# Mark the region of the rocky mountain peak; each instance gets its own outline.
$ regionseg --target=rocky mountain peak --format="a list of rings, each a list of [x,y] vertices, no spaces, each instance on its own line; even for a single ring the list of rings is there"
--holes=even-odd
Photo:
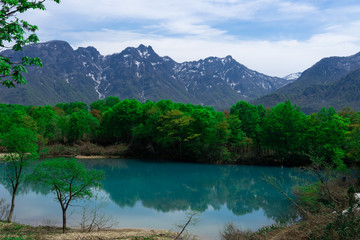
[[[73,49],[68,42],[59,40],[52,40],[54,41],[50,41],[36,44],[29,45],[28,47],[44,48],[50,48],[54,50],[61,51],[73,51]]]
[[[160,57],[151,46],[146,46],[142,44],[137,47],[129,47],[121,52],[104,57],[93,47],[80,47],[75,50],[65,41],[53,41],[49,42],[27,46],[27,52],[20,52],[29,56],[42,58],[44,64],[43,68],[30,67],[27,77],[29,84],[22,90],[27,97],[26,104],[54,104],[58,102],[81,101],[88,103],[109,96],[117,96],[122,99],[129,98],[135,98],[142,101],[149,100],[171,99],[177,102],[188,102],[196,104],[212,105],[218,109],[223,110],[242,99],[247,100],[259,97],[276,89],[285,84],[286,80],[267,76],[249,69],[239,63],[230,56],[224,58],[210,57],[203,60],[180,63],[176,62],[169,57]],[[0,90],[0,101],[10,102],[6,99],[13,99],[10,91]],[[9,51],[12,56],[21,53]],[[38,97],[33,97],[35,92]]]
[[[103,59],[103,58],[96,48],[92,47],[82,48],[84,47],[79,47],[76,51],[75,49],[75,53],[77,53],[79,58],[86,61],[93,61],[97,62],[99,60]]]
[[[151,46],[146,46],[142,44],[141,43],[137,49],[138,53],[141,57],[146,59],[147,58],[148,58],[153,55],[159,56],[154,52],[154,51]]]
[[[233,59],[231,55],[230,55],[226,56],[226,57],[221,59],[224,65],[225,64],[233,62],[237,62],[237,61]]]
[[[100,52],[94,47],[90,46],[85,48],[84,47],[80,47],[75,51],[84,52],[88,52],[92,54],[100,55]]]
[[[135,59],[139,61],[148,60],[146,59],[155,60],[153,59],[157,60],[160,58],[155,52],[152,48],[151,46],[146,46],[142,44],[137,47],[138,48],[133,47],[129,47],[124,50],[119,54],[112,54],[115,55],[119,55],[123,58],[128,58]]]

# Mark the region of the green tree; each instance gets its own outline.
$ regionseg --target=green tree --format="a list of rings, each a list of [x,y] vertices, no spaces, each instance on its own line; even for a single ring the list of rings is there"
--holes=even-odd
[[[169,110],[174,109],[174,103],[170,100],[161,100],[157,102],[156,101],[156,106],[163,112],[165,112]]]
[[[239,150],[241,150],[244,144],[244,138],[245,134],[244,133],[241,129],[241,122],[237,116],[226,113],[225,116],[226,117],[226,121],[228,124],[229,136],[227,146],[231,153],[235,155],[234,157],[238,157],[237,156],[235,156],[240,154]]]
[[[7,150],[7,155],[3,159],[6,163],[6,174],[11,184],[11,193],[12,195],[10,211],[8,218],[8,222],[12,221],[13,214],[15,206],[15,198],[20,184],[24,181],[25,171],[29,164],[31,160],[39,159],[37,153],[38,149],[37,142],[36,133],[26,128],[13,126],[8,133],[4,134],[1,140],[1,145],[5,146]]]
[[[142,104],[138,100],[132,99],[126,99],[118,103],[112,108],[108,111],[104,113],[102,120],[102,129],[104,136],[103,136],[107,141],[112,143],[121,141],[124,142],[129,143],[133,136],[133,132],[134,128],[138,126],[141,122],[143,113]]]
[[[260,135],[262,123],[266,114],[265,108],[261,105],[256,106],[250,104],[245,101],[240,101],[231,107],[230,114],[238,117],[241,122],[241,129],[246,135],[247,148],[249,148],[250,143],[254,143],[256,148],[258,154],[260,150]]]
[[[34,131],[37,131],[38,129],[37,124],[32,117],[28,115],[26,111],[22,109],[17,109],[13,111],[10,116],[11,125],[16,125],[14,126],[22,127],[30,129]]]
[[[292,105],[290,101],[286,101],[285,103],[280,103],[271,109],[268,114],[264,119],[262,130],[262,139],[264,146],[268,147],[273,150],[282,157],[286,157],[290,154],[300,154],[306,150],[304,142],[305,138],[306,126],[306,115],[301,112],[299,107]]]
[[[348,125],[351,123],[347,120],[339,116],[334,108],[323,108],[316,114],[312,114],[308,120],[307,143],[312,153],[320,159],[327,161],[328,164],[342,165],[342,160],[345,156],[345,150],[346,138],[348,131]]]
[[[90,110],[94,110],[95,109],[103,112],[107,109],[105,107],[105,103],[104,99],[99,99],[95,101],[90,104]]]
[[[56,123],[55,136],[55,140],[58,142],[63,143],[67,143],[68,139],[69,126],[70,116],[68,115],[67,115],[58,116],[58,118]]]
[[[346,134],[346,148],[345,146],[346,153],[346,157],[351,160],[359,162],[360,160],[360,113],[352,110],[348,107],[343,109],[337,114],[350,123],[348,126],[348,131]]]
[[[55,107],[63,110],[67,115],[74,113],[72,112],[83,111],[88,111],[88,107],[86,103],[75,101],[77,102],[63,103],[59,103],[55,105]]]
[[[1,8],[0,13],[0,48],[7,48],[11,47],[14,51],[21,51],[25,45],[38,42],[39,40],[37,36],[34,32],[38,30],[38,26],[33,25],[26,21],[18,18],[17,14],[26,12],[27,10],[36,9],[45,10],[44,4],[45,0],[1,0],[0,3]],[[31,58],[26,56],[22,58],[20,62],[13,62],[10,58],[0,55],[0,80],[3,85],[10,88],[15,86],[15,84],[19,84],[26,83],[26,81],[22,74],[27,72],[25,66],[34,65],[42,66],[40,58]],[[60,0],[53,0],[55,2],[59,4]],[[12,79],[9,79],[10,75]]]
[[[100,181],[105,178],[105,173],[103,171],[86,169],[84,165],[73,158],[69,159],[61,158],[51,159],[39,163],[34,169],[27,179],[32,182],[40,183],[50,188],[52,192],[56,193],[56,198],[60,205],[62,210],[63,228],[63,233],[65,233],[66,227],[66,212],[71,202],[78,199],[91,198],[93,195],[92,188],[101,186]]]
[[[29,114],[36,122],[36,124],[38,128],[38,133],[42,135],[45,139],[52,140],[53,140],[55,136],[54,134],[56,126],[57,118],[57,116],[55,112],[51,106],[41,106],[37,107],[32,107]]]
[[[0,134],[3,133],[7,132],[9,128],[11,125],[10,117],[6,114],[1,112],[0,115],[0,120],[1,118],[0,125]]]
[[[98,119],[93,116],[87,111],[78,111],[71,114],[68,122],[67,131],[67,139],[70,143],[74,143],[78,140],[89,140],[89,139],[93,134],[90,133],[94,133],[96,128],[100,125]]]
[[[261,119],[257,107],[248,103],[245,101],[240,101],[231,107],[230,114],[237,116],[241,122],[241,127],[242,129],[245,133],[247,137],[254,139],[257,133],[258,126],[260,122]]]
[[[91,110],[96,109],[102,112],[104,112],[115,106],[118,103],[122,101],[119,98],[119,97],[110,96],[105,99],[101,99],[97,100],[89,105]]]
[[[192,109],[190,117],[194,119],[191,123],[192,133],[194,137],[187,142],[187,148],[192,150],[193,158],[197,159],[201,159],[207,161],[223,161],[227,154],[225,147],[228,140],[229,134],[228,125],[225,118],[225,114],[221,112],[216,112],[213,108],[201,107],[194,106],[194,108]]]
[[[90,108],[91,112],[90,113],[100,121],[98,122],[102,122],[102,119],[104,112],[108,111],[112,108],[118,103],[122,101],[117,97],[110,96],[105,99],[100,99],[90,104]]]
[[[158,128],[161,125],[159,120],[163,113],[154,103],[149,101],[144,104],[143,107],[144,111],[143,112],[143,117],[144,121],[134,128],[133,133],[133,139],[130,146],[135,152],[139,152],[153,154],[157,152],[161,146],[157,140],[162,138],[160,136],[161,134]]]
[[[173,109],[160,116],[158,129],[160,133],[158,140],[162,147],[167,150],[171,152],[175,156],[182,157],[182,146],[184,141],[188,141],[198,136],[196,134],[192,134],[189,128],[193,119],[177,109]]]

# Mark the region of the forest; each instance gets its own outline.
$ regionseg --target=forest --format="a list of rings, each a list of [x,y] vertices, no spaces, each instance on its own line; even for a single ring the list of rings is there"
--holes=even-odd
[[[292,204],[297,208],[297,213],[289,212],[290,219],[300,218],[304,221],[289,227],[285,225],[271,225],[265,232],[261,229],[254,233],[244,232],[230,224],[225,226],[222,235],[222,239],[268,239],[268,234],[278,235],[286,234],[287,239],[300,239],[299,236],[305,236],[309,239],[356,239],[359,234],[360,220],[357,209],[359,205],[359,182],[357,169],[346,167],[359,165],[360,143],[360,114],[347,107],[338,112],[333,108],[324,108],[316,113],[305,115],[300,108],[288,101],[269,108],[252,105],[244,101],[237,102],[229,111],[219,112],[212,107],[172,102],[168,100],[142,102],[132,99],[121,100],[117,97],[109,97],[94,102],[89,105],[81,102],[59,103],[54,106],[29,106],[6,104],[0,104],[0,151],[9,153],[4,158],[6,164],[2,165],[6,171],[8,188],[12,195],[9,207],[8,222],[12,221],[15,204],[15,197],[23,182],[46,185],[52,192],[57,194],[57,200],[61,206],[63,222],[62,233],[67,231],[67,210],[71,200],[94,197],[90,189],[101,185],[101,181],[106,177],[105,172],[95,169],[86,169],[82,163],[71,157],[80,154],[113,156],[118,158],[132,157],[219,164],[248,164],[294,166],[307,166],[318,181],[299,186],[295,189],[296,201],[287,194],[280,180],[268,175],[263,176],[259,182],[262,188],[274,186],[285,198],[275,198],[280,203],[280,199]],[[236,179],[225,185],[233,186],[239,176],[241,181],[249,181],[248,172],[234,174]],[[237,203],[246,195],[240,192],[227,190]],[[32,166],[30,161],[40,157],[48,159]],[[134,198],[121,192],[119,196],[124,195],[128,202]],[[234,204],[232,211],[245,212]],[[123,200],[112,195],[120,205]],[[155,198],[150,195],[149,200],[152,204]],[[145,183],[151,179],[147,173]],[[196,202],[195,206],[201,206],[201,202]],[[177,191],[176,183],[171,186]],[[109,187],[104,180],[104,188]],[[50,158],[62,156],[69,158]],[[149,171],[153,175],[157,171]],[[251,198],[257,194],[250,194]],[[219,182],[220,177],[214,181]],[[172,202],[168,200],[160,202]]]
[[[94,102],[89,105],[81,102],[59,103],[54,106],[28,106],[8,104],[0,104],[0,137],[18,128],[24,128],[36,135],[39,152],[43,157],[50,156],[75,155],[80,152],[67,150],[74,146],[82,149],[81,154],[88,155],[101,155],[105,152],[101,150],[112,148],[109,154],[149,158],[158,158],[170,160],[213,163],[222,163],[299,166],[308,164],[311,158],[324,159],[330,164],[340,166],[344,164],[355,165],[359,163],[360,149],[360,114],[347,107],[338,112],[333,108],[323,108],[319,112],[308,115],[303,114],[300,108],[288,101],[267,109],[261,105],[255,106],[241,100],[231,107],[230,111],[219,112],[208,106],[177,103],[168,100],[140,102],[134,99],[121,100],[117,97],[109,97]]]

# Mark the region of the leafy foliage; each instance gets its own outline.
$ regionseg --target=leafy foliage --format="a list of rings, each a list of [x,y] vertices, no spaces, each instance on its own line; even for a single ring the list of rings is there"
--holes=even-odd
[[[315,156],[325,159],[336,164],[339,160],[344,158],[345,154],[344,144],[349,123],[347,120],[339,116],[333,108],[329,108],[327,109],[323,108],[316,114],[312,114],[309,119],[308,134],[309,134],[308,138],[311,150],[313,151]]]
[[[8,222],[11,222],[14,210],[15,204],[15,197],[18,191],[20,184],[24,181],[24,177],[26,174],[26,169],[29,165],[31,160],[34,160],[38,158],[37,150],[38,150],[36,134],[31,130],[26,128],[20,127],[12,126],[8,133],[4,134],[1,139],[1,145],[5,147],[7,151],[7,155],[3,159],[6,163],[6,173],[7,179],[10,183],[10,192],[12,195],[11,205],[9,214],[8,218]]]
[[[0,48],[9,48],[9,45],[15,51],[21,51],[25,45],[38,42],[39,40],[37,36],[34,32],[38,30],[38,26],[30,24],[30,23],[17,17],[17,13],[23,13],[31,9],[45,10],[44,1],[46,0],[37,1],[39,0],[1,0],[0,3],[1,8],[0,13]],[[31,58],[26,56],[21,59],[21,62],[14,62],[9,58],[4,56],[0,56],[0,80],[3,85],[9,88],[15,87],[15,84],[23,84],[27,82],[22,74],[27,72],[25,66],[34,65],[42,66],[40,58]],[[59,4],[60,0],[53,0],[55,2]],[[11,75],[11,79],[7,78]]]
[[[70,203],[75,200],[92,197],[91,187],[100,187],[100,181],[104,178],[104,174],[102,171],[94,170],[89,170],[84,167],[84,165],[73,158],[70,159],[58,158],[44,161],[38,164],[34,169],[32,174],[27,177],[28,181],[37,182],[49,187],[51,191],[56,193],[56,198],[60,205],[63,213],[63,232],[65,232],[66,226],[66,211],[68,208]]]
[[[316,113],[309,115],[303,114],[297,106],[288,101],[268,109],[241,101],[234,105],[229,112],[219,112],[210,107],[189,104],[175,103],[169,100],[163,100],[156,102],[149,101],[142,103],[136,100],[121,100],[116,97],[109,97],[90,104],[90,112],[87,105],[81,102],[65,103],[59,103],[55,107],[47,106],[41,107],[0,104],[0,115],[2,119],[0,123],[0,135],[8,133],[12,126],[29,129],[36,133],[38,146],[41,150],[50,144],[68,144],[73,145],[89,142],[93,144],[100,144],[106,147],[110,145],[122,144],[128,146],[127,154],[141,155],[147,157],[156,157],[180,160],[211,162],[227,162],[240,163],[245,161],[263,164],[272,164],[276,162],[287,165],[302,165],[309,162],[311,155],[322,161],[322,167],[326,165],[336,165],[340,167],[347,163],[358,164],[360,154],[359,149],[360,143],[359,132],[360,114],[348,108],[338,113],[332,108],[323,109]]]
[[[120,141],[128,143],[130,142],[132,129],[137,126],[140,122],[142,117],[142,106],[139,101],[135,100],[130,100],[126,99],[126,100],[120,102],[106,112],[105,113],[102,119],[102,124],[105,135],[108,139],[108,141],[113,142],[118,142]]]
[[[281,103],[274,107],[270,109],[269,113],[265,116],[264,121],[261,132],[262,136],[262,140],[264,145],[273,149],[277,153],[282,156],[285,156],[289,154],[299,153],[302,151],[307,150],[303,147],[305,146],[304,141],[305,139],[304,132],[306,132],[306,127],[305,122],[306,116],[301,112],[299,108],[294,105],[292,105],[290,101],[286,101],[285,103]]]

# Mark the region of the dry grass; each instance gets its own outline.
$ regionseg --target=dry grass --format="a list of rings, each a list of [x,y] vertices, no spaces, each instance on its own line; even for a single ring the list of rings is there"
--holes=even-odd
[[[77,155],[77,151],[75,147],[74,146],[70,146],[61,144],[56,144],[48,146],[48,150],[49,157],[66,156],[73,156]]]
[[[6,152],[7,149],[5,149],[7,148],[1,145],[0,146],[0,152]]]
[[[360,185],[359,180],[348,178],[338,178],[338,179],[326,182],[326,186],[322,184],[314,185],[314,188],[305,188],[298,190],[298,196],[306,200],[302,202],[302,207],[306,208],[311,214],[298,223],[290,226],[280,226],[276,225],[264,227],[254,233],[247,231],[242,231],[230,224],[225,227],[222,233],[222,240],[307,240],[311,239],[316,240],[360,240],[360,212],[354,209],[348,215],[341,212],[350,208],[351,201],[348,200],[354,195],[350,190],[352,187],[356,192],[360,192]]]
[[[99,240],[122,239],[126,239],[133,240],[137,239],[141,240],[145,239],[150,240],[152,239],[157,240],[166,240],[173,239],[176,233],[171,232],[163,230],[152,230],[130,229],[103,230],[101,231],[86,233],[81,232],[81,230],[77,229],[68,229],[66,234],[62,234],[62,228],[56,227],[48,227],[44,226],[32,227],[27,225],[23,225],[11,223],[0,222],[0,239],[16,239],[18,240],[22,239],[55,240]]]
[[[113,145],[105,147],[103,146],[88,142],[81,142],[72,146],[60,144],[56,144],[48,146],[49,151],[49,155],[47,157],[70,156],[84,159],[93,158],[103,158],[120,157],[125,155],[128,149],[127,145],[121,144]]]

